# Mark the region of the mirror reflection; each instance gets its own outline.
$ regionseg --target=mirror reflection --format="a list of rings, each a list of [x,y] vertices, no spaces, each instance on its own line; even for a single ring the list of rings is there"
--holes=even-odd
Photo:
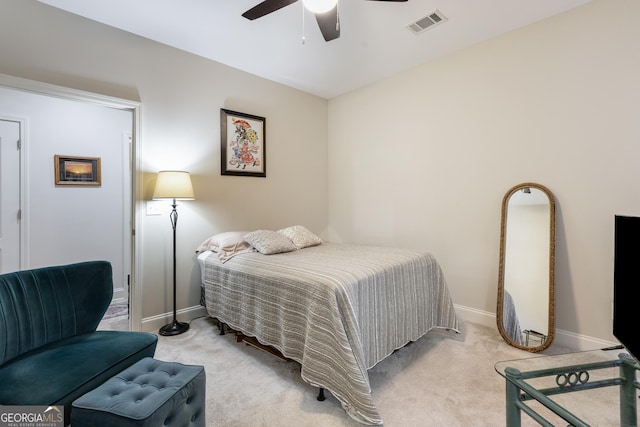
[[[510,345],[532,352],[540,351],[550,346],[555,334],[555,205],[553,194],[542,185],[534,183],[524,183],[511,188],[504,197],[502,207],[500,259],[497,320],[499,332]]]

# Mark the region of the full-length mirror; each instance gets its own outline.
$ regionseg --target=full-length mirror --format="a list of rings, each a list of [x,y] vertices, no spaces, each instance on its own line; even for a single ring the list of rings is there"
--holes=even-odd
[[[496,318],[499,332],[510,345],[535,353],[551,345],[555,335],[555,203],[553,194],[544,186],[534,183],[524,183],[512,187],[503,198],[501,220],[499,274]]]

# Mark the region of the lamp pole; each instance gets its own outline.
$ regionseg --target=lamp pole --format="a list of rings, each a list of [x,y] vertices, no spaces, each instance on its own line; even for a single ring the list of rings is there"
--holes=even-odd
[[[173,231],[173,320],[171,323],[164,326],[159,331],[160,335],[167,336],[177,335],[186,332],[189,328],[189,323],[182,323],[177,321],[176,298],[176,288],[177,284],[176,277],[176,230],[178,217],[176,200],[174,197],[172,205],[172,211],[170,215],[170,219]]]

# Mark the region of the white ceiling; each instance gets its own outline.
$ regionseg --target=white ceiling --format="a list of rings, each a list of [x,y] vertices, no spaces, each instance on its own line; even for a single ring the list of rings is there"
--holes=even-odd
[[[326,98],[331,98],[449,53],[584,4],[592,0],[411,0],[401,3],[360,0],[339,0],[341,38],[328,42],[324,41],[312,14],[303,10],[301,1],[251,22],[240,15],[262,0],[38,0],[45,3],[109,25],[216,61],[280,83]],[[405,25],[429,14],[438,9],[448,20],[418,35],[406,30]],[[303,45],[303,20],[305,40]]]

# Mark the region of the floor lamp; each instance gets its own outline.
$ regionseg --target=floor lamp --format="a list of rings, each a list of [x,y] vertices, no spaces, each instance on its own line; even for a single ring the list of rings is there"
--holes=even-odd
[[[172,199],[172,210],[170,214],[170,218],[173,231],[173,321],[162,327],[159,331],[160,335],[168,336],[177,335],[186,332],[189,328],[189,324],[178,322],[176,316],[176,228],[178,216],[176,208],[177,206],[176,200],[192,200],[195,198],[189,173],[182,171],[160,171],[158,174],[153,196],[153,200]]]

